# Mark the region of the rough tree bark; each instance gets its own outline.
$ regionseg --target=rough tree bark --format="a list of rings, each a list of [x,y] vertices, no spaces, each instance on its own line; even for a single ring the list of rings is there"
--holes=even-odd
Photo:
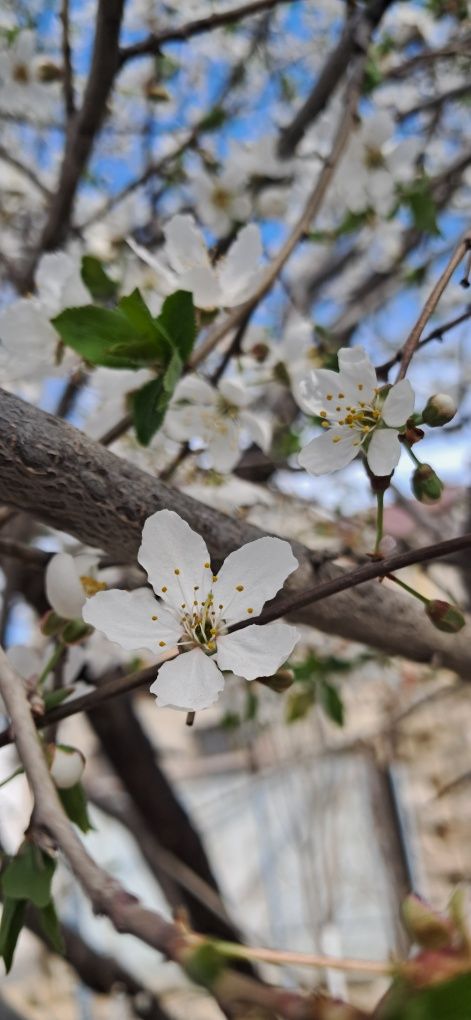
[[[264,534],[258,528],[215,511],[154,478],[113,454],[68,424],[24,402],[13,395],[0,390],[0,501],[31,513],[37,520],[70,533],[89,545],[100,547],[117,558],[134,561],[140,541],[142,525],[147,516],[160,509],[172,508],[202,534],[215,561],[220,561],[235,548]],[[471,654],[467,628],[459,634],[448,635],[434,629],[415,602],[386,588],[376,581],[334,596],[298,611],[295,618],[327,632],[369,644],[389,654],[401,654],[417,661],[429,662],[433,659],[465,676],[471,675]],[[291,543],[301,565],[290,581],[290,587],[298,591],[344,572],[330,562],[320,562],[317,556],[299,543]]]

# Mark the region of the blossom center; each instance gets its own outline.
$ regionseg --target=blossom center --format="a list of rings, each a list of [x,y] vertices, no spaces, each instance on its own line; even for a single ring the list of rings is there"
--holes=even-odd
[[[362,383],[355,384],[359,395],[352,400],[351,392],[347,395],[341,391],[325,394],[325,408],[319,412],[323,428],[329,429],[335,427],[336,435],[332,437],[332,442],[339,442],[341,438],[337,430],[352,431],[358,434],[355,445],[360,445],[373,429],[377,427],[381,419],[381,411],[380,388],[376,389],[373,399],[363,400],[362,395],[364,388]]]

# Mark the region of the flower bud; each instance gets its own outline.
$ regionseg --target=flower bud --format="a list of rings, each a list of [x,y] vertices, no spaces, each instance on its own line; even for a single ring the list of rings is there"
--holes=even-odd
[[[448,603],[442,600],[430,600],[426,607],[426,613],[433,625],[440,630],[449,633],[458,633],[465,625],[465,617],[459,608]]]
[[[45,614],[41,621],[40,628],[42,633],[47,636],[52,637],[58,635],[62,630],[66,622],[64,618],[58,615],[54,610],[51,610]]]
[[[36,65],[36,74],[39,81],[46,84],[62,80],[64,75],[62,66],[57,63],[53,60],[49,58],[41,58]]]
[[[402,913],[405,924],[410,934],[416,943],[425,948],[436,949],[444,947],[450,944],[453,932],[453,927],[448,918],[436,911],[417,895],[412,894],[407,897],[402,906]]]
[[[388,557],[393,554],[397,547],[397,540],[392,536],[386,533],[381,539],[378,546],[378,553],[383,557]]]
[[[430,465],[425,463],[416,468],[412,476],[411,483],[413,492],[418,501],[425,504],[432,504],[440,500],[444,487],[443,483]]]
[[[259,678],[259,682],[273,691],[277,693],[283,693],[291,687],[294,681],[294,674],[292,670],[285,668],[277,671],[277,673],[272,676]]]
[[[457,408],[454,401],[449,395],[440,393],[430,397],[422,413],[422,418],[423,422],[432,427],[443,426],[452,420],[456,414]]]
[[[93,628],[81,620],[78,619],[67,621],[62,632],[61,639],[65,644],[69,645],[78,643],[93,633]]]
[[[59,745],[49,744],[47,750],[48,756],[50,763],[49,768],[51,777],[56,785],[59,789],[67,789],[76,785],[80,780],[84,771],[85,759],[81,752],[75,748],[64,745]]]

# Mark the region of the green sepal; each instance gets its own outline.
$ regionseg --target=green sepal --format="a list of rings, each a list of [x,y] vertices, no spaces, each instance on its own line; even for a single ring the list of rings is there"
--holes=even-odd
[[[55,860],[30,840],[25,840],[16,855],[10,861],[3,873],[1,879],[3,892],[6,898],[31,901],[35,906],[42,908],[50,902],[51,896],[51,884],[56,866]]]
[[[94,828],[89,818],[86,795],[82,784],[79,782],[73,786],[65,789],[56,789],[63,807],[68,817],[82,832],[86,833]]]
[[[3,958],[6,974],[10,971],[12,964],[17,942],[22,928],[26,906],[26,901],[5,897],[3,902],[3,906],[0,927],[0,958]]]

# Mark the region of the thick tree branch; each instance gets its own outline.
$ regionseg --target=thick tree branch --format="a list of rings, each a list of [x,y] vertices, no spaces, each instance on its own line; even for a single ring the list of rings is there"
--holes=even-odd
[[[68,424],[24,402],[13,395],[0,390],[0,501],[28,511],[44,523],[69,532],[88,545],[100,547],[120,561],[135,562],[145,518],[159,509],[172,508],[204,537],[214,561],[220,562],[235,548],[262,535],[259,529],[240,520],[232,519],[164,484],[103,448]],[[468,639],[460,634],[451,636],[436,631],[415,604],[380,585],[370,583],[299,610],[299,619],[322,630],[369,644],[391,654],[401,653],[412,660],[429,662],[432,658],[463,674],[471,672],[471,652]],[[291,543],[301,565],[288,586],[291,591],[305,592],[306,587],[344,575],[343,571],[330,562],[323,562],[300,543]]]
[[[24,289],[28,290],[32,286],[35,266],[40,253],[55,249],[63,243],[67,235],[76,194],[96,137],[106,113],[106,106],[118,67],[118,47],[124,0],[100,0],[97,15],[95,37],[90,71],[81,108],[71,120],[67,138],[56,192],[51,202],[45,225],[36,252],[25,276]]]

